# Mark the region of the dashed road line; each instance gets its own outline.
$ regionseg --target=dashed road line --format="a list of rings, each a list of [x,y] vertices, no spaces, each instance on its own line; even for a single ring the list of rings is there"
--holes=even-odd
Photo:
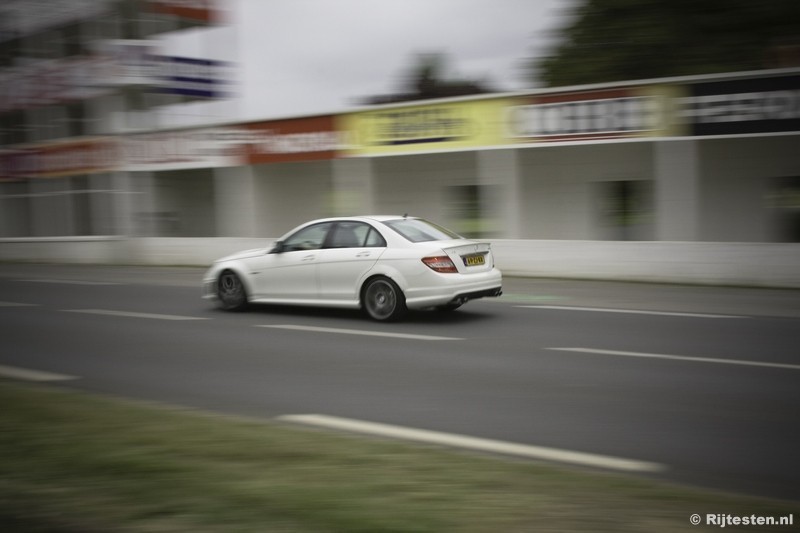
[[[549,350],[604,355],[669,360],[690,362],[733,365],[800,370],[800,365],[794,364],[767,362],[747,360],[737,360],[702,357],[695,357],[676,355],[636,352],[598,349],[578,347],[551,347],[545,349]]]
[[[371,435],[477,451],[541,460],[629,472],[656,472],[665,470],[666,466],[656,463],[622,458],[554,448],[537,446],[445,433],[322,415],[308,414],[306,415],[286,415],[278,417],[280,421]]]
[[[98,315],[119,317],[136,318],[177,321],[207,320],[209,318],[201,317],[161,314],[136,312],[122,311],[102,309],[65,309],[64,312],[89,314]]]
[[[21,380],[39,382],[66,381],[80,379],[76,376],[67,375],[28,369],[10,366],[0,365],[0,377]]]
[[[578,311],[631,314],[686,317],[701,318],[724,319],[732,319],[749,318],[741,315],[729,315],[702,313],[678,312],[622,309],[610,308],[580,307],[539,305],[519,305],[518,308],[540,309],[570,311]]]
[[[40,305],[38,304],[24,303],[16,302],[0,301],[0,307],[36,307]]]
[[[431,341],[446,341],[465,340],[462,338],[401,333],[389,332],[335,328],[321,327],[298,325],[257,325],[256,327],[280,329],[324,333],[355,335],[396,338]]]

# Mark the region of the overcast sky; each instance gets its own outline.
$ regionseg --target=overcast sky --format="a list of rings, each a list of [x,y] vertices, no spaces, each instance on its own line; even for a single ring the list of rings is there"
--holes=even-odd
[[[574,0],[229,0],[231,27],[190,32],[178,39],[170,39],[170,47],[175,55],[238,60],[238,95],[234,102],[213,106],[196,106],[196,113],[209,115],[206,119],[217,122],[223,119],[246,120],[339,112],[351,108],[363,97],[403,91],[404,74],[413,67],[417,54],[434,52],[447,54],[453,76],[481,80],[500,90],[514,91],[532,87],[522,68],[523,59],[544,54],[553,41],[553,32],[564,24],[564,14]]]

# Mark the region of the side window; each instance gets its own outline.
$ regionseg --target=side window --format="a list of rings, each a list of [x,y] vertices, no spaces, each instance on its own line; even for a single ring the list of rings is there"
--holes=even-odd
[[[321,223],[300,230],[289,237],[284,242],[284,251],[288,252],[302,250],[313,250],[320,249],[325,241],[326,236],[331,227],[332,223]]]
[[[368,224],[357,222],[338,222],[327,245],[328,248],[348,248],[375,247],[386,246],[385,242],[381,236]]]
[[[370,228],[367,238],[366,243],[366,247],[386,247],[387,245],[385,239],[381,236],[379,232],[373,228]]]

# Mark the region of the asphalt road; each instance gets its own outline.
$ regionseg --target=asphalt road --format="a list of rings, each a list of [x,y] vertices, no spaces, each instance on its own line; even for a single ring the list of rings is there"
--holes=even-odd
[[[245,313],[224,313],[199,297],[201,269],[0,264],[0,376],[27,369],[75,378],[58,384],[80,389],[256,417],[315,414],[526,445],[535,450],[582,452],[588,457],[624,459],[655,468],[630,469],[643,475],[736,492],[800,500],[800,291],[520,279],[508,279],[501,299],[470,302],[455,313],[417,312],[398,324],[373,323],[355,312],[259,306]],[[22,375],[16,377],[38,379],[48,375]],[[554,459],[571,463],[569,454]]]

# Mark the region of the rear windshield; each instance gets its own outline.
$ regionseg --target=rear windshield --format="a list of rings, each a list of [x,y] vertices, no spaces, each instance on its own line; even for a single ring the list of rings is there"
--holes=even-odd
[[[423,219],[411,218],[405,218],[386,221],[383,223],[411,242],[426,242],[431,241],[461,239],[462,237],[455,233],[447,229],[432,223]]]

